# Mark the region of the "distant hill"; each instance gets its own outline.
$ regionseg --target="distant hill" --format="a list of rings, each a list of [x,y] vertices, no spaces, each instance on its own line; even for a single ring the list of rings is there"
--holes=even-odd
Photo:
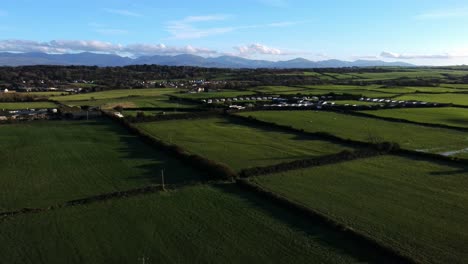
[[[227,68],[326,68],[349,67],[393,66],[414,66],[414,65],[402,62],[387,62],[376,60],[358,60],[354,62],[337,60],[313,61],[301,58],[277,62],[262,60],[254,60],[233,56],[223,56],[212,58],[206,58],[199,56],[187,54],[183,54],[174,56],[163,56],[159,55],[151,56],[144,56],[136,58],[122,57],[117,55],[89,53],[89,52],[73,54],[57,54],[35,53],[6,53],[0,53],[0,66],[7,66],[42,65],[64,65],[105,66],[122,66],[131,65],[152,64],[172,66],[191,66],[204,67]]]

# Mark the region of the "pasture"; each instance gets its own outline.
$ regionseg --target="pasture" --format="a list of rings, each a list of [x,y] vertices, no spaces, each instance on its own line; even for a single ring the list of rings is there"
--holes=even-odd
[[[458,127],[464,127],[468,128],[468,109],[464,108],[445,107],[443,108],[413,108],[391,109],[384,109],[376,111],[362,111],[365,113],[377,116],[403,119],[411,121],[418,122],[447,125]]]
[[[418,94],[404,95],[397,97],[396,96],[396,100],[413,100],[430,102],[439,103],[450,103],[460,105],[468,106],[468,93],[464,94],[456,93],[448,93],[436,94],[420,93]]]
[[[55,108],[59,107],[55,103],[51,102],[43,101],[45,102],[40,101],[42,102],[0,102],[0,110],[15,110],[34,109]]]
[[[163,121],[136,124],[140,129],[157,138],[180,146],[189,151],[226,164],[237,170],[250,167],[263,166],[295,160],[336,153],[348,148],[344,146],[316,139],[269,128],[261,126],[252,126],[238,120],[221,118]]]
[[[204,177],[182,165],[179,161],[169,158],[164,154],[146,145],[134,136],[130,135],[122,128],[106,120],[93,121],[41,121],[8,125],[0,125],[0,190],[0,211],[4,211],[28,207],[43,207],[98,194],[124,190],[156,183],[160,183],[160,171],[164,168],[167,183],[182,183],[200,179]]]
[[[456,166],[440,163],[436,163],[393,156],[382,156],[336,164],[257,177],[253,181],[272,191],[319,212],[405,254],[422,263],[464,263],[468,257],[466,246],[468,242],[468,232],[466,228],[468,217],[468,166]]]
[[[171,88],[146,88],[144,89],[128,89],[112,90],[97,92],[86,93],[78,94],[63,96],[59,96],[53,97],[53,100],[58,101],[72,101],[89,100],[110,99],[126,97],[141,96],[158,96],[176,93],[182,90]]]
[[[326,229],[303,218],[285,211],[268,201],[243,192],[234,185],[215,187],[204,186],[188,187],[179,190],[99,203],[76,207],[71,207],[39,214],[19,216],[2,222],[0,226],[0,254],[2,262],[7,263],[41,264],[60,263],[221,263],[227,262],[232,263],[308,263],[312,260],[322,263],[357,263],[362,262],[379,263],[383,261],[371,251],[354,245],[352,241],[346,240],[337,232]]]
[[[110,99],[89,100],[71,101],[61,101],[61,103],[71,106],[81,106],[85,105],[90,106],[99,106],[103,109],[109,109],[113,108],[117,106],[121,106],[124,108],[153,108],[157,107],[162,108],[187,108],[196,107],[196,105],[185,102],[178,100],[171,100],[166,96],[148,97],[144,97],[130,97]]]
[[[385,141],[396,142],[403,148],[440,154],[453,153],[453,156],[462,157],[468,157],[468,153],[461,150],[468,148],[468,136],[465,132],[448,129],[427,127],[417,125],[394,122],[331,112],[319,111],[259,111],[257,112],[245,112],[239,114],[245,116],[252,116],[258,119],[283,125],[290,125],[298,129],[303,129],[310,132],[324,132],[332,134],[342,138],[370,142],[380,142]]]

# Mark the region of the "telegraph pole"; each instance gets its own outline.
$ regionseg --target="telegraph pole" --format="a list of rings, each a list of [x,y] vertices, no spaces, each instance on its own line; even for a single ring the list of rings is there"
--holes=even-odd
[[[161,169],[161,176],[162,190],[164,191],[166,190],[165,187],[164,171],[164,169]]]

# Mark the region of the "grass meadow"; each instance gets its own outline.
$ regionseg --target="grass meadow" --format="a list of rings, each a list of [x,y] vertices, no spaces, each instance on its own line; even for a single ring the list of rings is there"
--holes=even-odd
[[[164,169],[167,183],[182,183],[194,180],[203,179],[201,175],[182,165],[179,161],[169,158],[164,154],[146,145],[137,138],[111,122],[103,119],[92,121],[41,121],[8,125],[0,125],[0,190],[0,211],[5,211],[27,207],[43,207],[98,194],[134,188],[147,185],[160,183],[160,170]]]
[[[221,118],[163,121],[136,124],[139,128],[155,137],[180,146],[189,151],[226,164],[237,170],[250,167],[263,166],[295,160],[336,153],[348,148],[344,146],[311,138],[272,129],[268,127],[256,126],[250,126],[240,121]]]
[[[369,142],[382,141],[387,141],[399,143],[401,147],[409,149],[441,154],[449,152],[454,152],[468,148],[468,136],[465,132],[448,129],[427,127],[412,124],[408,124],[355,116],[337,113],[320,111],[260,111],[256,112],[246,112],[239,114],[245,116],[252,116],[264,121],[273,122],[284,125],[290,125],[296,128],[311,132],[326,132],[342,138]],[[463,152],[453,155],[460,157],[468,157],[468,153]]]
[[[19,216],[2,222],[0,226],[0,254],[2,262],[7,263],[41,264],[62,263],[255,263],[308,263],[312,261],[322,263],[381,263],[385,261],[368,249],[358,247],[351,241],[344,239],[339,232],[329,230],[281,209],[270,202],[240,190],[234,185],[216,187],[204,186],[186,187],[179,190],[99,203],[76,207],[70,207],[44,213]]]
[[[468,166],[455,166],[393,156],[382,156],[336,164],[263,176],[254,178],[254,181],[272,191],[313,209],[335,220],[390,246],[422,263],[464,263],[468,257],[466,246],[468,242],[468,232],[465,227],[468,220]]]

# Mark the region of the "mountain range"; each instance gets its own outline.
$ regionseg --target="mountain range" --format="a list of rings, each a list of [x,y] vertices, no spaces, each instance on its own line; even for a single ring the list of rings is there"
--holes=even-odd
[[[119,66],[134,65],[151,64],[173,66],[192,66],[203,67],[226,68],[326,68],[349,67],[393,66],[414,66],[414,65],[402,62],[387,62],[376,60],[365,60],[347,61],[335,60],[313,61],[301,58],[284,61],[253,60],[240,57],[232,56],[209,57],[209,58],[188,54],[169,56],[156,55],[152,56],[143,56],[136,58],[124,57],[112,54],[102,54],[86,52],[82,53],[68,54],[26,53],[11,53],[5,52],[0,54],[0,66],[50,65],[72,65],[95,66]]]

